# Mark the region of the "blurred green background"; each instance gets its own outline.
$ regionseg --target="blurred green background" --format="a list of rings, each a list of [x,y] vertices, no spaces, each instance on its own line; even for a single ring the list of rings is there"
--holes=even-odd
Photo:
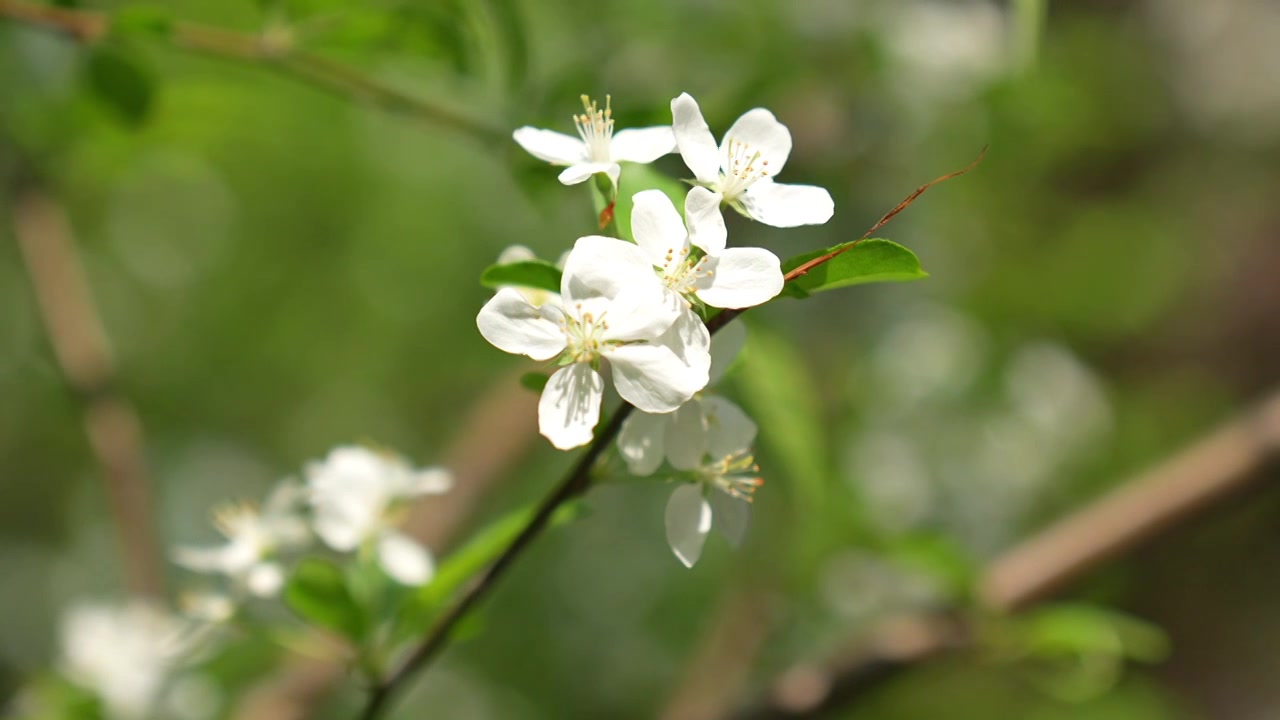
[[[491,140],[325,93],[273,68],[191,54],[141,28],[89,50],[65,38],[0,19],[0,643],[0,699],[56,657],[58,613],[76,597],[121,595],[124,585],[99,468],[85,438],[80,405],[58,370],[13,234],[13,201],[35,189],[64,206],[128,396],[141,417],[159,532],[165,544],[210,540],[207,508],[225,498],[250,497],[338,443],[373,439],[427,465],[442,460],[470,406],[499,383],[523,394],[510,373],[530,366],[487,345],[474,329],[474,315],[489,294],[475,279],[511,243],[553,259],[595,224],[587,187],[566,188],[505,136],[521,124],[569,131],[580,93],[611,94],[619,127],[669,123],[669,99],[691,92],[717,135],[749,107],[766,106],[791,128],[796,147],[782,180],[829,187],[837,213],[827,226],[781,231],[730,218],[731,244],[765,246],[784,257],[856,237],[915,187],[991,150],[975,172],[936,188],[880,233],[915,249],[932,278],[915,284],[848,289],[751,312],[752,342],[725,389],[759,419],[764,476],[747,545],[736,553],[715,539],[692,572],[670,556],[661,525],[668,489],[647,483],[604,484],[589,495],[590,516],[547,536],[487,603],[484,632],[452,649],[407,698],[397,717],[500,718],[672,717],[670,700],[690,678],[747,675],[730,705],[760,697],[780,670],[825,657],[890,613],[964,603],[973,567],[1263,397],[1280,373],[1280,9],[1267,0],[1052,3],[1041,28],[1032,2],[665,0],[646,2],[184,0],[155,7],[174,18],[276,36],[500,129]],[[970,652],[901,676],[833,718],[1272,718],[1280,716],[1280,492],[1268,487],[1222,505],[1071,588],[1066,597],[1130,613],[1164,629],[1173,650],[1162,662],[1129,666],[1118,676]],[[572,459],[539,440],[485,495],[469,525],[544,494]],[[760,640],[757,652],[690,669],[706,638],[745,595],[767,608],[741,621]],[[359,692],[348,686],[326,708],[347,718]],[[678,155],[656,165],[683,178]]]

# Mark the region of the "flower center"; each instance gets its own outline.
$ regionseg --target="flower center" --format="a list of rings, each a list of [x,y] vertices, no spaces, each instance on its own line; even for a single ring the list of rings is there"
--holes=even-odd
[[[721,170],[721,178],[719,190],[726,200],[730,202],[745,191],[758,180],[769,175],[767,159],[763,159],[760,151],[753,149],[748,143],[729,137],[725,165]]]
[[[666,286],[678,293],[685,295],[697,292],[697,283],[701,278],[714,276],[714,271],[707,269],[708,255],[696,260],[689,256],[689,248],[685,247],[677,254],[674,248],[669,248],[665,254],[662,270],[663,279]]]
[[[574,121],[579,134],[586,145],[591,162],[610,162],[610,145],[614,127],[614,121],[611,116],[611,96],[606,95],[606,104],[603,110],[586,95],[581,95],[584,108],[584,114],[574,116]]]
[[[764,480],[759,475],[759,468],[750,451],[742,451],[723,458],[699,469],[701,480],[733,496],[748,502],[752,501],[755,490],[763,484]]]
[[[579,312],[574,314],[566,313],[561,323],[561,327],[568,340],[565,354],[573,362],[594,362],[600,355],[606,343],[602,336],[609,327],[605,318],[608,312],[602,313],[598,318],[590,312],[581,313],[582,305],[578,304],[575,309]]]

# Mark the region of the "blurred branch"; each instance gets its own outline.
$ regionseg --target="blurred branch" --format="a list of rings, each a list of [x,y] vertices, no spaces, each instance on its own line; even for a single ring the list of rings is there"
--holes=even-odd
[[[405,93],[346,66],[317,55],[300,51],[293,47],[291,37],[286,33],[249,34],[188,22],[173,22],[163,36],[175,47],[207,55],[271,68],[295,79],[347,99],[364,102],[387,111],[466,133],[486,142],[498,142],[507,139],[507,129],[472,116]],[[0,17],[60,34],[82,44],[94,44],[107,38],[112,30],[112,17],[106,12],[74,9],[19,0],[0,0]]]
[[[151,514],[149,488],[144,458],[141,423],[132,404],[118,391],[114,361],[77,254],[71,229],[62,209],[42,193],[30,192],[18,197],[13,217],[15,234],[38,304],[40,317],[53,348],[58,365],[83,406],[84,422],[90,444],[104,475],[108,499],[123,556],[127,585],[134,594],[159,597],[163,589],[158,546]]]
[[[1280,456],[1280,391],[1253,408],[1150,469],[1119,485],[1116,489],[1013,547],[990,563],[979,580],[979,598],[986,607],[1005,612],[1018,612],[1044,599],[1087,572],[1118,557],[1178,523],[1201,514],[1232,493],[1263,477],[1267,466]],[[819,717],[827,711],[853,701],[902,672],[944,653],[967,646],[971,634],[959,619],[942,615],[926,615],[890,623],[873,630],[872,641],[833,662],[797,667],[781,676],[762,705],[732,716],[744,720],[776,720]]]

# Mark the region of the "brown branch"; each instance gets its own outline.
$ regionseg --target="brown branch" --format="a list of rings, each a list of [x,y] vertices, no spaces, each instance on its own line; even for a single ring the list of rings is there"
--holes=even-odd
[[[364,102],[387,111],[463,132],[489,143],[505,141],[508,136],[504,128],[456,110],[410,95],[324,57],[296,50],[285,33],[248,34],[211,26],[187,22],[175,22],[167,30],[168,41],[175,47],[219,58],[258,65],[278,71],[292,78],[345,98]],[[20,0],[0,0],[0,19],[5,18],[62,35],[82,44],[93,44],[104,40],[112,30],[112,17],[106,12],[65,8]]]
[[[151,502],[144,459],[141,423],[132,404],[118,392],[114,361],[77,254],[71,228],[61,208],[42,194],[29,192],[17,199],[13,220],[14,231],[39,308],[39,314],[66,382],[77,394],[82,405],[83,419],[92,450],[102,470],[109,503],[122,553],[127,585],[134,594],[157,597],[162,594],[162,577],[157,540],[151,515]]]
[[[1018,612],[1040,602],[1092,569],[1113,560],[1179,522],[1204,513],[1225,498],[1266,476],[1265,468],[1280,456],[1280,392],[1273,393],[1262,403],[1098,499],[1003,553],[988,565],[978,582],[981,603],[1000,612]],[[885,646],[882,639],[894,626],[876,629],[874,642],[836,660],[783,673],[763,705],[733,716],[741,720],[778,720],[819,717],[825,712],[848,703],[915,666],[968,644],[970,635],[956,619],[943,616],[921,616],[912,620],[916,625],[915,649],[904,653]]]

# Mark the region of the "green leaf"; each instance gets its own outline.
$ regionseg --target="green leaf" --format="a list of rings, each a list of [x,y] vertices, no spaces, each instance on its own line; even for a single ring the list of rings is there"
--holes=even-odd
[[[309,623],[339,633],[358,643],[365,635],[366,623],[364,613],[354,598],[346,583],[343,571],[331,562],[313,558],[302,561],[295,569],[286,586],[284,594],[285,602],[292,610]]]
[[[486,287],[493,289],[505,286],[515,286],[546,290],[560,293],[562,271],[551,263],[539,259],[491,266],[483,271],[480,281]]]
[[[549,379],[549,374],[541,372],[530,372],[521,376],[520,383],[523,387],[534,392],[541,393]]]
[[[828,261],[811,269],[804,275],[788,282],[782,294],[799,298],[818,292],[866,283],[911,281],[927,277],[914,253],[901,245],[885,239],[869,239],[838,244],[832,247],[807,253],[788,259],[783,265],[784,274],[814,259],[846,247],[852,247]]]
[[[436,613],[468,580],[493,563],[502,552],[506,550],[534,516],[536,509],[531,506],[508,513],[479,532],[468,542],[441,562],[431,582],[416,591],[403,606],[395,637],[402,638],[418,635],[425,630]],[[579,502],[573,502],[560,507],[549,522],[553,528],[582,516],[585,507]]]
[[[110,43],[96,46],[90,50],[85,70],[87,83],[95,96],[121,120],[130,125],[136,125],[144,121],[152,105],[154,84],[150,72],[137,57],[118,44]]]
[[[171,33],[173,26],[173,18],[165,8],[149,5],[131,5],[112,13],[110,31],[113,35],[122,36],[134,35],[154,37],[166,37]]]
[[[974,561],[957,541],[947,535],[939,533],[920,533],[896,540],[886,551],[889,558],[899,565],[914,571],[922,573],[938,583],[947,593],[949,598],[955,600],[967,599],[971,596],[973,582],[977,575],[977,568]]]

